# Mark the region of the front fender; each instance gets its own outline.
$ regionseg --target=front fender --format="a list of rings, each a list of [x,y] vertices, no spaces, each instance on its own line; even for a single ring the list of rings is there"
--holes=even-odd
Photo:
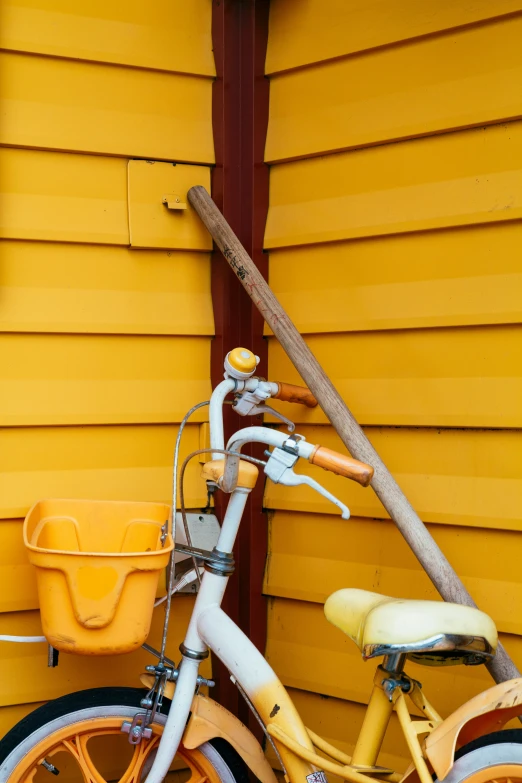
[[[522,678],[517,678],[497,685],[481,693],[463,705],[437,727],[426,739],[426,757],[430,762],[439,780],[443,780],[452,767],[456,749],[476,738],[500,729],[511,719],[522,714]]]
[[[237,752],[257,778],[263,783],[277,783],[277,779],[258,742],[246,726],[236,717],[225,708],[209,697],[199,694],[194,697],[191,709],[191,715],[182,739],[183,745],[188,749],[195,749],[208,740],[220,737],[227,741]],[[141,675],[140,680],[147,688],[151,688],[155,679],[149,675]],[[166,684],[165,693],[166,698],[172,700],[174,692],[174,683],[170,682]]]

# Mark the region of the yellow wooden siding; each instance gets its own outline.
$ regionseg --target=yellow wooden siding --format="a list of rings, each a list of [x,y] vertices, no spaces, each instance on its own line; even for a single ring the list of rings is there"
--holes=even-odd
[[[289,248],[270,253],[270,281],[284,307],[292,311],[293,320],[302,332],[310,334],[318,333],[505,323],[519,323],[522,316],[522,272],[517,248],[522,246],[522,223],[515,221],[486,226],[480,225],[461,231],[448,230],[400,234],[367,240]],[[325,274],[317,275],[318,266],[326,270]]]
[[[0,152],[0,237],[16,239],[128,245],[127,188],[127,162],[123,159],[77,155],[19,149],[3,148]]]
[[[210,291],[210,267],[208,255],[200,253],[142,250],[135,252],[126,247],[42,242],[5,241],[0,244],[0,263],[2,287],[2,303],[0,309],[0,332],[19,332],[178,335],[210,335],[214,332]]]
[[[471,0],[467,2],[453,2],[449,0],[424,0],[420,3],[414,0],[359,0],[271,0],[271,9],[266,71],[270,74],[382,47],[393,45],[423,36],[427,36],[505,15],[522,10],[521,0]]]
[[[171,501],[173,448],[182,416],[193,403],[209,396],[210,341],[213,334],[208,238],[190,230],[168,232],[151,225],[152,249],[132,249],[129,212],[140,195],[129,191],[129,159],[164,160],[178,183],[196,177],[208,185],[213,157],[211,98],[214,69],[211,42],[211,1],[159,2],[148,10],[139,2],[79,2],[2,0],[0,7],[2,118],[0,158],[0,373],[0,633],[40,633],[35,579],[21,542],[22,520],[31,504],[45,496]],[[147,656],[140,652],[93,666],[94,660],[62,655],[57,671],[47,669],[45,645],[1,644],[0,661],[4,674],[0,695],[2,732],[40,702],[83,687],[114,684],[135,685]],[[203,507],[207,498],[196,459],[187,469],[186,500],[188,507]],[[170,649],[173,656],[190,611],[190,596],[176,601]],[[182,447],[184,455],[200,446],[202,411],[187,428]],[[158,644],[163,611],[156,610],[151,642]],[[169,214],[157,192],[157,213],[168,222]]]
[[[377,144],[384,140],[405,138],[521,117],[520,87],[522,79],[522,51],[518,44],[522,37],[522,16],[478,27],[471,27],[374,53],[370,56],[344,59],[274,77],[271,82],[270,119],[265,158],[270,161],[316,154],[326,151]],[[308,111],[311,103],[315,111]]]
[[[172,455],[178,427],[161,425],[136,427],[129,426],[89,427],[34,427],[4,428],[0,429],[1,451],[0,518],[22,517],[36,500],[45,497],[79,497],[93,499],[124,499],[142,501],[153,499],[168,503],[171,498],[172,472]],[[205,485],[199,478],[199,463],[195,460],[187,469],[186,504],[193,507],[201,506],[206,500]],[[199,429],[197,425],[190,425],[185,431],[183,445],[186,453],[199,448]]]
[[[520,219],[522,215],[522,121],[441,135],[274,166],[271,175],[271,199],[264,244],[270,248],[326,242],[357,238]]]
[[[520,3],[414,3],[409,0],[371,3],[334,0],[272,0],[267,68],[272,83],[266,161],[271,163],[270,202],[264,245],[270,250],[269,277],[273,289],[479,605],[493,616],[509,653],[522,666],[522,578],[519,565],[522,554],[522,394],[520,370],[522,278],[520,273],[522,104],[514,73],[522,64],[514,41],[520,39]],[[264,591],[269,597],[268,656],[313,728],[351,751],[371,687],[373,664],[363,663],[355,646],[324,619],[322,604],[331,591],[350,586],[410,598],[437,598],[436,592],[372,491],[310,466],[301,467],[351,507],[352,519],[343,522],[334,507],[309,488],[286,488],[267,482],[264,505],[273,510]],[[411,667],[445,715],[492,682],[483,668],[454,667],[441,670]],[[345,450],[321,411],[280,404],[309,441]],[[270,377],[299,383],[299,377],[268,329]],[[379,760],[404,768],[405,749],[394,724]]]
[[[11,335],[0,335],[0,352],[4,358],[0,370],[0,425],[24,425],[147,423],[180,421],[196,400],[207,399],[210,392],[208,369],[210,358],[209,340],[204,338],[176,337],[85,335]],[[171,361],[173,356],[184,357],[182,361]]]
[[[213,162],[211,111],[212,81],[198,77],[63,60],[15,53],[2,53],[0,59],[3,117],[0,132],[0,143],[13,145],[162,159],[173,159],[191,162]]]
[[[351,402],[351,409],[362,424],[396,425],[522,427],[522,365],[515,359],[522,356],[522,327],[518,325],[503,325],[484,330],[468,327],[421,330],[354,332],[324,336],[310,336],[306,341],[342,395]],[[271,359],[274,376],[299,382],[299,377],[279,345],[271,344]],[[326,423],[326,418],[320,409],[295,411],[287,404],[285,412],[298,421]]]
[[[200,75],[213,76],[215,72],[211,43],[211,3],[206,0],[157,0],[149,7],[139,0],[130,0],[124,4],[117,0],[99,0],[78,4],[73,12],[69,0],[3,0],[1,11],[0,47],[9,50],[43,54],[80,60],[95,61]]]

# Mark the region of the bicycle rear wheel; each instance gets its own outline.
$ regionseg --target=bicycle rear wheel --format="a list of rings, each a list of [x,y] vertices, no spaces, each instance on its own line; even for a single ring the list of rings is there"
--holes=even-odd
[[[477,738],[460,749],[457,753],[453,767],[444,779],[444,783],[522,783],[522,729],[510,729],[496,732]]]
[[[163,713],[157,716],[152,726],[152,736],[133,747],[128,741],[128,735],[120,730],[124,721],[131,721],[138,710],[145,691],[132,688],[100,688],[73,693],[43,705],[18,723],[0,742],[0,783],[51,783],[54,768],[60,772],[59,783],[139,783],[146,778],[162,733],[170,703],[165,700]],[[247,767],[234,749],[222,739],[216,738],[192,750],[180,746],[167,780],[177,783],[248,783]]]

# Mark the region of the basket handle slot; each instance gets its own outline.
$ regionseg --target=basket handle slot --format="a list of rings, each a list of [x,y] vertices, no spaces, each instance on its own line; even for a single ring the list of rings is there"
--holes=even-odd
[[[134,553],[153,552],[159,550],[159,539],[161,532],[161,527],[158,523],[146,520],[135,519],[131,521],[126,528],[124,537],[120,551],[122,553]]]
[[[43,549],[73,552],[80,552],[79,532],[77,521],[71,517],[48,517],[40,520],[35,529],[31,537],[31,544],[39,547]]]

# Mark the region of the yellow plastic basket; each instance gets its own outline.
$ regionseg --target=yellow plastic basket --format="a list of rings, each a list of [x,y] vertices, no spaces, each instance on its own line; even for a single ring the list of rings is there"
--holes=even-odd
[[[24,521],[24,541],[31,563],[36,567],[38,591],[43,631],[50,644],[58,650],[83,655],[111,655],[131,652],[145,641],[149,632],[160,572],[167,565],[173,544],[170,532],[162,544],[162,527],[170,518],[170,507],[164,504],[127,502],[49,499],[40,501],[33,506]]]

